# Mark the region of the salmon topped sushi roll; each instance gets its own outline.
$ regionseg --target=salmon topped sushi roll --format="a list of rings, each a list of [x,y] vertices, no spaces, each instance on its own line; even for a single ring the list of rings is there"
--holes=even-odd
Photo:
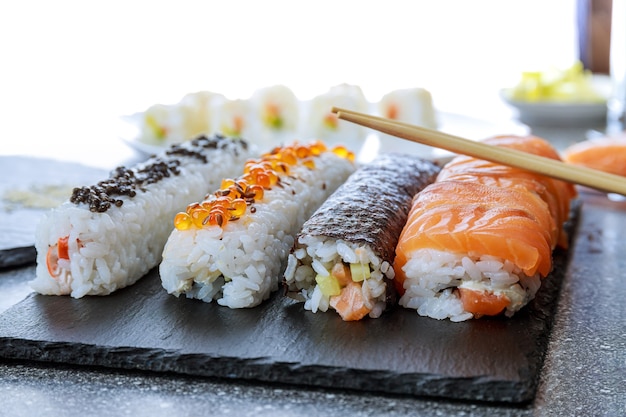
[[[401,295],[400,304],[405,307],[415,309],[420,315],[457,321],[489,315],[505,314],[511,316],[533,299],[543,279],[552,271],[552,252],[558,245],[565,246],[567,242],[563,223],[568,219],[571,201],[577,194],[571,184],[522,170],[465,156],[459,156],[447,164],[438,175],[437,181],[417,195],[397,246],[394,264],[396,286]],[[496,146],[509,147],[556,159],[559,155],[545,140],[535,137],[508,137],[491,138],[485,141]]]
[[[626,134],[618,137],[606,137],[580,142],[570,146],[563,153],[563,158],[565,162],[576,165],[583,166],[622,176],[626,176]]]
[[[451,180],[456,180],[468,182],[475,182],[485,185],[501,188],[525,188],[538,196],[547,203],[551,214],[555,222],[554,241],[563,246],[567,246],[567,236],[562,227],[563,223],[567,220],[570,214],[570,201],[575,192],[573,186],[558,180],[520,169],[466,156],[459,156],[447,164],[438,177],[438,181]],[[487,144],[514,149],[553,159],[560,159],[558,152],[547,141],[535,136],[496,136],[482,141]]]

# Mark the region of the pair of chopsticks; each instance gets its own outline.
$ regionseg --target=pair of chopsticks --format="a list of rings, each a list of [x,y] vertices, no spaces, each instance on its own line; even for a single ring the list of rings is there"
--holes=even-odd
[[[568,182],[611,193],[626,195],[626,178],[594,169],[568,164],[564,162],[512,149],[495,146],[459,137],[434,130],[388,119],[357,112],[351,110],[333,107],[332,111],[340,119],[348,121],[404,139],[461,154],[534,172]]]

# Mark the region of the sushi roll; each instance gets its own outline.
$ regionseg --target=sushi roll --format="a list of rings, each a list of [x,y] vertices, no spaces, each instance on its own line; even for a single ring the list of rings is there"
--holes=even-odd
[[[442,168],[436,181],[417,195],[397,245],[394,265],[396,286],[401,296],[399,302],[404,307],[417,310],[418,315],[455,321],[503,314],[510,317],[533,299],[543,280],[552,270],[552,252],[557,245],[567,246],[567,238],[563,223],[568,219],[571,201],[576,195],[574,187],[570,184],[526,171],[465,156],[458,156]],[[512,148],[555,159],[559,158],[557,151],[546,141],[534,136],[520,137],[502,136],[486,140],[487,144]]]
[[[432,129],[437,129],[437,125],[436,116],[431,93],[427,89],[416,87],[415,88],[397,89],[385,94],[378,103],[378,112],[382,117]],[[390,135],[380,134],[381,146],[381,152],[401,152],[415,154],[423,156],[429,156],[432,152],[432,148],[423,144],[413,143]]]
[[[300,115],[300,104],[298,99],[291,89],[284,85],[274,85],[256,90],[250,98],[250,103],[252,107],[252,115],[251,119],[254,131],[256,132],[255,138],[261,147],[269,149],[280,144],[285,143],[297,133]]]
[[[565,162],[575,165],[583,166],[622,176],[626,176],[626,134],[614,137],[602,137],[595,139],[588,140],[574,144],[565,149],[563,153],[563,158]]]
[[[183,134],[177,131],[179,124],[180,126],[179,118],[174,105],[162,104],[154,104],[141,113],[137,113],[126,118],[131,123],[136,125],[138,131],[136,138],[138,141],[148,144],[161,146],[172,142],[171,136],[174,131],[174,137],[179,137]]]
[[[176,106],[180,114],[180,127],[181,133],[178,141],[187,140],[203,135],[210,135],[216,132],[216,128],[213,123],[213,113],[224,103],[225,99],[223,95],[209,91],[199,91],[197,92],[189,93],[184,96]],[[225,133],[224,136],[234,136]],[[177,140],[175,137],[171,139]]]
[[[225,179],[215,193],[207,195],[203,201],[191,204],[174,218],[174,228],[164,249],[160,272],[163,287],[171,294],[210,302],[216,300],[218,304],[232,308],[244,308],[258,305],[277,289],[296,235],[305,221],[342,182],[355,171],[354,154],[343,147],[336,147],[330,150],[320,141],[306,145],[294,144],[276,148],[258,158],[246,162],[243,175],[234,179]]]
[[[186,94],[177,104],[154,104],[144,111],[125,118],[129,122],[137,128],[136,140],[151,145],[167,146],[195,138],[202,135],[212,135],[215,130],[212,122],[214,109],[222,103],[224,98],[221,94],[205,91]]]
[[[308,104],[305,118],[306,122],[302,124],[302,135],[306,137],[313,137],[323,140],[329,144],[342,144],[357,152],[364,145],[367,134],[367,129],[360,125],[341,120],[331,110],[332,106],[351,109],[359,112],[368,112],[369,104],[360,87],[348,84],[341,84],[331,87],[328,91],[313,98]]]
[[[91,295],[105,295],[134,283],[160,262],[164,245],[171,231],[171,218],[187,204],[181,202],[200,198],[220,184],[222,177],[239,174],[243,162],[255,154],[245,141],[228,139],[222,136],[198,138],[170,148],[133,167],[120,167],[114,170],[108,178],[94,185],[75,188],[69,200],[45,215],[36,230],[37,267],[35,279],[29,283],[39,293],[53,295],[70,295],[75,298]]]
[[[238,99],[228,100],[228,99],[223,101],[219,107],[215,110],[214,114],[215,120],[214,125],[218,132],[227,136],[236,137],[253,137],[252,120],[251,121],[252,112],[249,100]]]
[[[395,256],[394,249],[407,217],[414,195],[434,180],[440,168],[434,164],[406,154],[381,154],[371,162],[361,167],[307,220],[298,236],[288,260],[288,265],[284,275],[284,285],[287,290],[305,301],[304,308],[312,312],[334,310],[346,321],[359,320],[367,316],[378,318],[395,297],[393,284],[394,272],[392,265]]]

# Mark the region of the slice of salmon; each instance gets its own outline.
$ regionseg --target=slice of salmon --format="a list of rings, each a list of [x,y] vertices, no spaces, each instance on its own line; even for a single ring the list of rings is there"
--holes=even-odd
[[[438,177],[437,181],[456,180],[478,182],[486,185],[503,188],[523,188],[535,193],[546,202],[558,228],[556,242],[559,246],[566,247],[568,242],[567,236],[563,229],[563,224],[570,216],[570,200],[577,195],[573,185],[562,181],[520,169],[469,157],[459,157],[447,164]],[[546,140],[533,136],[515,137],[507,136],[499,136],[483,141],[489,144],[511,148],[528,152],[553,159],[560,159],[553,147]]]
[[[412,252],[425,248],[463,254],[475,254],[496,256],[510,261],[530,276],[538,272],[545,276],[551,271],[552,234],[550,231],[554,226],[553,220],[545,214],[547,209],[543,201],[531,193],[513,189],[501,189],[476,183],[448,181],[430,185],[415,199],[409,218],[402,232],[397,246],[394,267],[398,289],[403,293],[401,289],[405,276],[402,268],[408,260]]]
[[[493,316],[497,315],[503,312],[510,303],[510,299],[504,295],[491,292],[473,290],[465,288],[458,288],[460,298],[463,304],[465,311],[473,313],[476,318],[484,315]]]
[[[576,143],[565,150],[563,154],[563,159],[567,162],[576,165],[584,166],[622,176],[626,176],[626,136],[617,138],[607,137]]]
[[[404,291],[403,284],[406,278],[403,268],[413,252],[419,249],[431,249],[472,256],[491,255],[510,261],[530,277],[538,273],[545,277],[552,269],[551,253],[557,244],[566,245],[567,240],[562,226],[569,216],[570,201],[576,194],[575,188],[569,184],[523,170],[465,156],[458,156],[442,169],[436,181],[415,197],[409,217],[398,242],[394,267],[396,275],[396,287],[401,295]],[[554,159],[559,159],[558,152],[546,141],[537,137],[500,136],[484,140],[489,144],[521,150]]]
[[[330,297],[330,306],[335,309],[344,321],[355,321],[360,320],[366,316],[371,311],[365,304],[365,300],[362,293],[362,289],[360,284],[355,282],[349,282],[344,288],[343,286],[340,295]]]

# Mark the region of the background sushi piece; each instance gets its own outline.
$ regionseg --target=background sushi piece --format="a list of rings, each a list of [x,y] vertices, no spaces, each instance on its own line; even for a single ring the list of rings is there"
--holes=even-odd
[[[180,143],[204,135],[209,135],[215,133],[212,114],[219,105],[225,100],[223,95],[207,91],[201,91],[187,94],[178,102],[173,104],[154,104],[144,111],[122,118],[134,127],[134,138],[127,138],[144,144],[160,146],[164,148],[173,144]]]
[[[343,144],[357,154],[363,146],[369,130],[356,124],[341,120],[331,111],[333,106],[354,110],[360,112],[368,112],[370,106],[360,86],[343,83],[332,87],[325,93],[315,96],[310,102],[306,103],[302,121],[301,134],[305,137],[315,138],[323,140],[330,145]]]
[[[181,123],[181,136],[182,140],[188,140],[203,135],[210,135],[216,132],[216,127],[213,123],[213,114],[216,108],[220,107],[225,100],[224,96],[215,92],[205,91],[197,91],[199,92],[189,93],[184,96],[178,104],[180,108],[182,118]]]
[[[273,85],[256,90],[250,98],[252,109],[251,120],[254,133],[250,139],[259,145],[261,149],[270,149],[275,146],[292,141],[297,132],[300,116],[299,100],[291,89],[284,85]]]
[[[436,129],[438,125],[432,98],[431,93],[424,88],[416,87],[414,88],[398,89],[385,94],[377,104],[377,111],[383,117],[407,123],[432,129]],[[380,133],[380,152],[400,152],[420,155],[426,157],[431,156],[434,148],[424,145],[410,142],[393,136]]]
[[[619,135],[611,136],[604,136],[576,143],[570,146],[563,151],[563,161],[576,165],[584,166],[619,175],[626,176],[626,131]]]
[[[214,119],[214,126],[217,131],[225,136],[251,138],[255,136],[254,134],[252,116],[252,107],[249,100],[241,99],[226,99],[217,105],[213,113]]]

